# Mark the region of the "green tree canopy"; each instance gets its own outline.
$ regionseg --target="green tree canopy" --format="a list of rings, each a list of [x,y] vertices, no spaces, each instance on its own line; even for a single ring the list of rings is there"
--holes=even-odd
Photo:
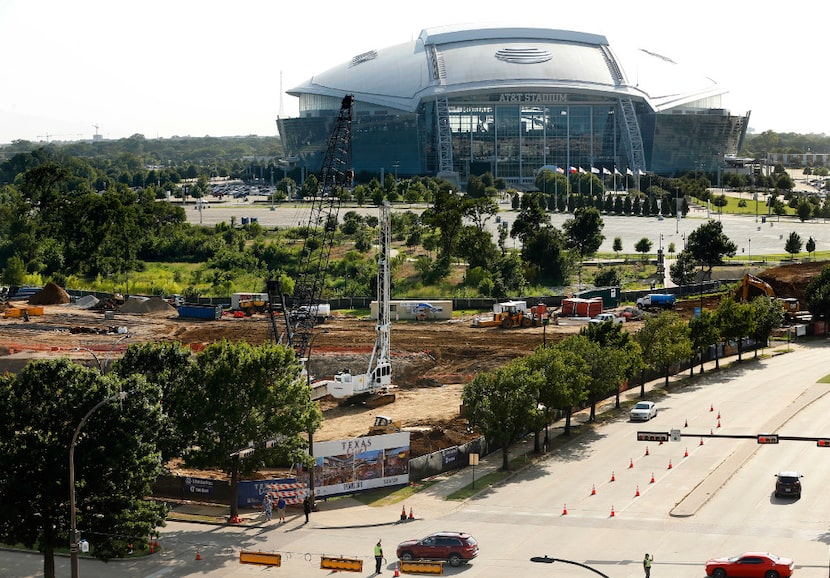
[[[692,344],[689,338],[689,330],[687,325],[675,312],[665,311],[656,316],[646,318],[643,328],[634,337],[640,346],[645,364],[656,371],[663,370],[665,378],[665,385],[668,386],[670,366],[690,357]]]
[[[825,265],[818,276],[814,277],[807,286],[805,293],[807,307],[816,319],[830,319],[830,265]]]
[[[687,239],[686,251],[690,253],[696,262],[700,264],[702,269],[705,267],[710,275],[713,267],[722,263],[725,257],[733,257],[737,250],[737,246],[723,232],[722,222],[718,221],[708,221],[690,233]]]
[[[44,553],[44,577],[55,577],[54,550],[69,543],[69,453],[74,434],[78,433],[74,454],[75,493],[77,508],[77,527],[91,544],[93,555],[104,560],[127,554],[129,542],[141,543],[164,522],[165,506],[144,499],[162,468],[157,442],[162,422],[159,389],[138,376],[122,380],[114,375],[106,376],[64,359],[31,361],[18,375],[0,377],[0,411],[4,417],[0,422],[0,496],[0,541],[39,550]],[[128,392],[123,401],[117,393],[121,391]]]

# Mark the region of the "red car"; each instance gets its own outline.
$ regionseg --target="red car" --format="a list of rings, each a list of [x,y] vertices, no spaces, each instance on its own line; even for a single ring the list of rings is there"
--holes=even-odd
[[[449,562],[451,566],[457,567],[476,557],[478,553],[478,545],[476,541],[470,534],[461,532],[439,532],[430,535],[420,540],[408,540],[399,544],[397,548],[397,556],[400,560],[409,561],[418,559],[445,560]]]
[[[715,578],[735,577],[740,578],[787,578],[793,575],[794,561],[788,558],[782,558],[766,552],[746,552],[738,556],[711,559],[706,564],[706,575]]]

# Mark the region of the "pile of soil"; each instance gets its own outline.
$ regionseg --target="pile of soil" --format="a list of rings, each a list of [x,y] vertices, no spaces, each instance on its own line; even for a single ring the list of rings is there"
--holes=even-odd
[[[70,303],[70,296],[65,290],[53,282],[49,282],[39,291],[29,299],[29,304],[34,305],[55,305]]]
[[[125,303],[119,309],[119,313],[138,314],[173,314],[177,312],[176,308],[171,305],[161,298],[156,296],[151,298],[135,297],[129,297]]]
[[[806,287],[813,278],[818,276],[824,267],[830,265],[830,260],[814,262],[784,265],[766,270],[756,276],[770,284],[774,290],[777,297],[785,298],[792,297],[798,299],[800,303],[804,304]]]

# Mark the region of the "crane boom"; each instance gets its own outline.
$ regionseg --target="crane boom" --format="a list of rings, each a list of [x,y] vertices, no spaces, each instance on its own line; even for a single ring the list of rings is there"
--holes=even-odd
[[[349,187],[353,179],[353,172],[351,168],[351,138],[354,95],[346,95],[342,100],[340,110],[330,137],[319,175],[320,190],[311,200],[310,212],[300,257],[299,266],[289,310],[284,307],[286,328],[285,335],[287,344],[294,347],[299,359],[307,359],[310,354],[312,333],[316,320],[312,308],[320,302],[325,283],[331,250],[336,228],[341,199],[341,189]],[[267,284],[272,319],[278,303],[286,303],[278,282],[270,280]],[[276,339],[276,323],[272,322]]]

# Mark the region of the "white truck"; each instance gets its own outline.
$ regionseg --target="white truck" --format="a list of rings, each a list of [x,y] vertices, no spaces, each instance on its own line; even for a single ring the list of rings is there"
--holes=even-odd
[[[593,318],[588,322],[593,323],[603,323],[609,321],[613,323],[625,323],[625,317],[619,317],[611,313],[600,313]]]

